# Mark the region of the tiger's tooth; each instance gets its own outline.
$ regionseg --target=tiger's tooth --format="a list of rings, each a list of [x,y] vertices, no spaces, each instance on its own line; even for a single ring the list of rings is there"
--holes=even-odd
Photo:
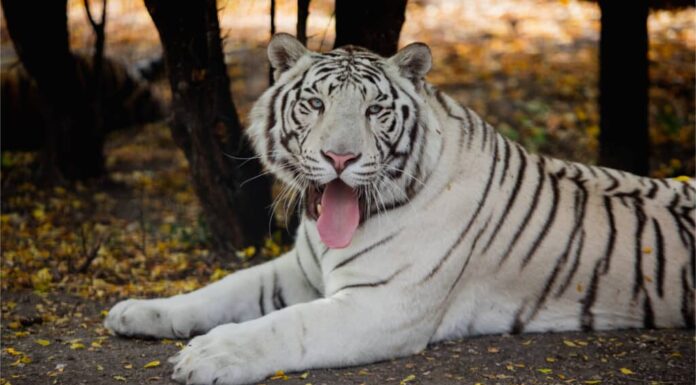
[[[322,211],[322,207],[320,203],[317,203],[316,209],[318,214],[321,215]]]

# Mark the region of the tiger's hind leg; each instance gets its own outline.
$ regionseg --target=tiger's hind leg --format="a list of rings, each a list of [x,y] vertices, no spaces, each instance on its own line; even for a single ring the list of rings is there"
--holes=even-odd
[[[218,325],[246,321],[294,304],[305,302],[321,297],[322,288],[319,268],[311,257],[302,258],[295,249],[270,262],[231,274],[223,279],[191,293],[165,298],[141,300],[131,299],[120,302],[111,309],[105,321],[105,326],[117,334],[125,336],[168,338],[185,338],[204,333]]]

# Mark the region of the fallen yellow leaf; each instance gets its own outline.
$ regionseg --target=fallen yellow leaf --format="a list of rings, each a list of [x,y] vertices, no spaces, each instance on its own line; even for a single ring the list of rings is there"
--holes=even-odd
[[[566,346],[573,347],[578,347],[575,343],[569,340],[563,340],[563,342]]]
[[[539,368],[541,369],[536,369],[540,372],[544,374],[551,374],[553,370],[548,368]]]
[[[43,268],[31,276],[31,281],[35,290],[43,292],[49,289],[53,278],[52,274],[48,268]]]
[[[113,376],[114,380],[121,381],[121,382],[125,382],[126,380],[126,378],[122,376],[118,375],[114,375],[116,376]]]
[[[18,351],[14,348],[13,347],[9,347],[4,350],[9,354],[13,356],[23,355],[24,353],[20,351]]]
[[[160,366],[160,361],[158,360],[154,360],[147,363],[142,367],[145,368],[154,368]]]
[[[36,339],[35,342],[40,345],[43,346],[49,346],[51,344],[50,341],[43,339]]]
[[[416,378],[416,376],[412,374],[410,374],[400,381],[400,385],[404,385],[409,382],[414,381]]]
[[[74,350],[78,350],[86,348],[85,347],[85,345],[79,342],[74,342],[70,344],[70,349]]]
[[[273,380],[277,380],[281,379],[283,380],[287,380],[290,378],[286,375],[285,375],[284,371],[280,370],[279,370],[274,373],[276,374],[269,379]]]
[[[627,368],[619,368],[620,372],[625,375],[629,375],[636,374],[633,371]]]

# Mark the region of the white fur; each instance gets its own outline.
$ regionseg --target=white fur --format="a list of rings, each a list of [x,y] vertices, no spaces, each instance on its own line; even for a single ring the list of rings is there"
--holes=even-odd
[[[475,115],[435,89],[402,77],[394,63],[384,69],[391,81],[416,98],[426,145],[418,170],[406,163],[409,173],[423,182],[407,204],[371,217],[359,227],[349,247],[326,251],[313,220],[303,218],[293,250],[273,261],[231,275],[198,291],[166,299],[130,300],[119,303],[110,312],[105,326],[122,335],[186,338],[202,332],[173,360],[175,381],[197,384],[240,384],[260,380],[278,370],[290,371],[361,364],[417,353],[431,342],[477,334],[511,332],[516,316],[522,323],[519,333],[582,329],[583,309],[593,275],[607,248],[610,230],[604,197],[611,201],[616,232],[615,244],[607,271],[599,276],[591,312],[593,329],[644,327],[646,295],[651,303],[656,327],[680,327],[686,323],[682,301],[693,309],[692,257],[668,207],[679,194],[679,210],[686,206],[687,216],[693,220],[694,191],[673,180],[664,182],[544,157],[545,184],[539,195],[538,206],[503,264],[503,255],[534,199],[540,156],[530,155],[508,141],[511,155],[506,173],[502,174],[506,140]],[[308,139],[309,151],[316,151],[328,142],[336,144],[370,127],[363,124],[358,95],[347,93],[353,99],[329,100],[326,119],[320,117],[314,124],[316,136]],[[270,100],[276,88],[272,88],[262,96],[253,111],[250,134],[266,165],[288,183],[303,186],[266,158],[271,151],[265,132]],[[559,291],[572,271],[580,235],[575,238],[543,304],[534,309],[554,268],[561,259],[574,226],[579,200],[587,198],[582,225],[584,236],[577,266],[563,293]],[[550,175],[556,175],[559,194],[554,222],[526,266],[522,260],[541,232],[553,202]],[[635,293],[637,199],[620,195],[637,191],[646,220],[642,231],[640,289]],[[663,297],[657,294],[656,260],[658,247],[652,220],[660,224],[666,258]],[[514,202],[485,254],[484,248],[508,202],[517,180],[522,155],[527,165]],[[278,88],[292,81],[311,65],[313,53],[306,52],[289,70],[278,74]],[[408,176],[391,187],[383,183],[378,200],[391,201],[401,197]],[[369,141],[357,140],[350,146],[376,157]],[[320,184],[337,177],[328,163],[322,165]],[[355,259],[336,269],[338,264],[368,248]],[[287,307],[275,311],[281,296]],[[586,188],[586,195],[580,194],[577,180]],[[654,198],[645,197],[657,183]],[[682,223],[693,233],[693,228],[685,218]],[[484,194],[489,178],[493,178],[488,193]],[[369,283],[374,286],[343,287]],[[351,171],[362,170],[359,163]]]

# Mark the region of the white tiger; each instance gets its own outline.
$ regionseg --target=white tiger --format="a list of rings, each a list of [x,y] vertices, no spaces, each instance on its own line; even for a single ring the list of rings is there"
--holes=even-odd
[[[696,194],[693,183],[644,178],[617,171],[533,155],[499,134],[476,115],[423,81],[432,64],[429,48],[422,43],[410,44],[388,60],[358,47],[346,47],[322,54],[309,51],[288,34],[277,34],[267,48],[277,81],[255,104],[248,131],[265,166],[286,183],[303,194],[305,210],[293,250],[275,260],[236,273],[195,292],[164,299],[123,301],[110,311],[105,325],[120,335],[187,338],[204,332],[173,358],[175,380],[189,384],[239,384],[259,380],[278,370],[289,371],[360,364],[418,353],[431,342],[478,334],[654,327],[694,326],[694,210]]]

